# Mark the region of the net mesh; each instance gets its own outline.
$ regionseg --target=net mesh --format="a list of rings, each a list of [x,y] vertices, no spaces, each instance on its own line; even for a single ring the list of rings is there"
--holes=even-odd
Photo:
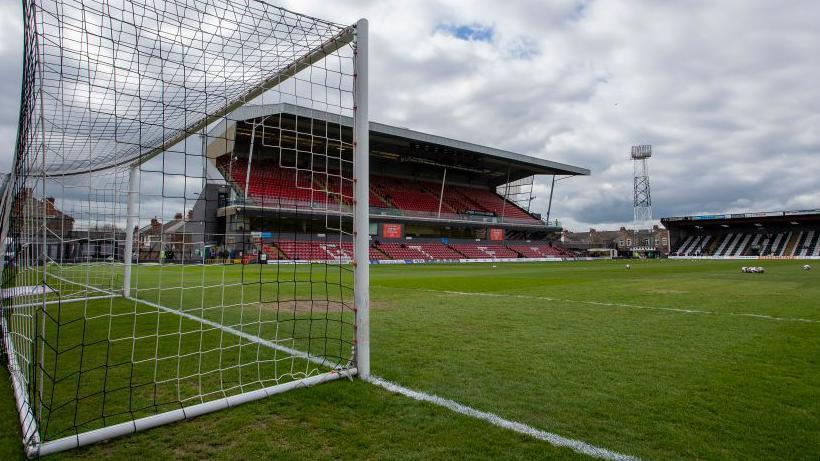
[[[10,368],[21,391],[25,443],[35,445],[111,425],[204,402],[354,367],[353,250],[353,144],[355,29],[298,14],[255,0],[176,0],[161,2],[134,0],[31,0],[24,3],[26,45],[20,127],[14,168],[2,190],[4,260],[2,327]]]

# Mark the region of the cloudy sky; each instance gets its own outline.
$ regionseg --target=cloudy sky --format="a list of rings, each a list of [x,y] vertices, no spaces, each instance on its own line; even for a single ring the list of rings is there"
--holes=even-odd
[[[654,144],[655,154],[650,165],[655,217],[716,212],[820,208],[820,59],[820,1],[769,2],[745,0],[668,2],[648,1],[497,1],[369,0],[363,1],[287,0],[280,5],[345,24],[367,16],[371,29],[371,119],[589,168],[594,174],[558,182],[552,214],[572,229],[613,227],[631,221],[632,168],[628,152],[632,144]],[[19,0],[0,0],[0,170],[7,171],[13,154],[18,113],[22,29]],[[538,182],[535,211],[545,212],[549,177]]]

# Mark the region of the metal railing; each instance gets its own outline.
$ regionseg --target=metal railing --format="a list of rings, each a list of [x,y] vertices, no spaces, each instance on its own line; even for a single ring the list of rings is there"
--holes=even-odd
[[[370,216],[380,216],[402,218],[415,218],[434,221],[457,221],[473,223],[526,225],[548,227],[561,227],[558,220],[547,222],[534,217],[526,218],[503,217],[494,215],[462,214],[443,212],[442,213],[412,210],[404,210],[393,208],[383,208],[370,206],[369,211]],[[298,210],[303,212],[309,209],[324,213],[333,212],[344,214],[352,212],[352,207],[346,203],[318,201],[303,201],[285,198],[266,199],[257,197],[249,197],[247,201],[241,198],[227,201],[224,206],[253,207],[275,210]]]

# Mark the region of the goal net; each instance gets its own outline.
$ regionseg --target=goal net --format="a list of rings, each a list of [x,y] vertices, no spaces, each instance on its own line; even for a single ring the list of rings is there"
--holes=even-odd
[[[345,26],[299,14],[256,0],[25,0],[25,42],[21,112],[14,168],[0,185],[0,240],[4,246],[1,330],[27,456],[44,455],[187,418],[292,389],[368,372],[368,227],[367,21]]]

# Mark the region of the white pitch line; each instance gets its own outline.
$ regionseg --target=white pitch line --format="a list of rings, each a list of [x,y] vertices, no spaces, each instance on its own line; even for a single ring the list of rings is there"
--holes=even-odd
[[[794,318],[771,316],[762,314],[748,313],[727,313],[726,315],[738,316],[749,317],[768,320],[779,321],[801,322],[808,323],[820,323],[820,321],[812,319]]]
[[[292,355],[299,358],[333,369],[335,368],[335,364],[319,356],[315,356],[308,353],[279,344],[222,324],[192,314],[181,310],[171,308],[139,298],[127,297],[126,299],[132,301],[189,319],[235,335],[257,344]]]
[[[509,294],[478,292],[469,292],[446,290],[414,289],[414,290],[435,293],[464,296],[474,296],[508,298],[535,300],[584,304],[611,307],[619,307],[650,310],[668,311],[689,314],[724,315],[748,317],[759,319],[776,321],[791,322],[814,323],[820,323],[820,320],[799,318],[779,317],[753,313],[742,313],[710,311],[704,310],[637,305],[632,304],[576,300],[538,296]]]
[[[481,411],[442,397],[410,389],[376,376],[370,376],[364,380],[389,391],[417,400],[430,403],[463,415],[485,421],[496,426],[538,439],[559,447],[566,447],[578,453],[597,458],[612,461],[640,461],[640,458],[619,453],[578,440],[564,437],[553,433],[537,429],[526,424],[506,419],[492,413]]]
[[[167,307],[162,305],[138,298],[132,297],[124,297],[122,298],[165,311],[169,313],[173,313],[189,319],[235,335],[243,338],[251,342],[268,347],[329,368],[335,368],[335,364],[319,356],[314,356],[308,353],[282,345],[216,322],[192,314],[184,311]],[[108,294],[106,297],[120,296],[119,294],[83,284],[60,277],[50,273],[49,276],[56,278],[65,282],[81,286],[88,289]],[[104,298],[102,297],[96,297],[92,299]]]

